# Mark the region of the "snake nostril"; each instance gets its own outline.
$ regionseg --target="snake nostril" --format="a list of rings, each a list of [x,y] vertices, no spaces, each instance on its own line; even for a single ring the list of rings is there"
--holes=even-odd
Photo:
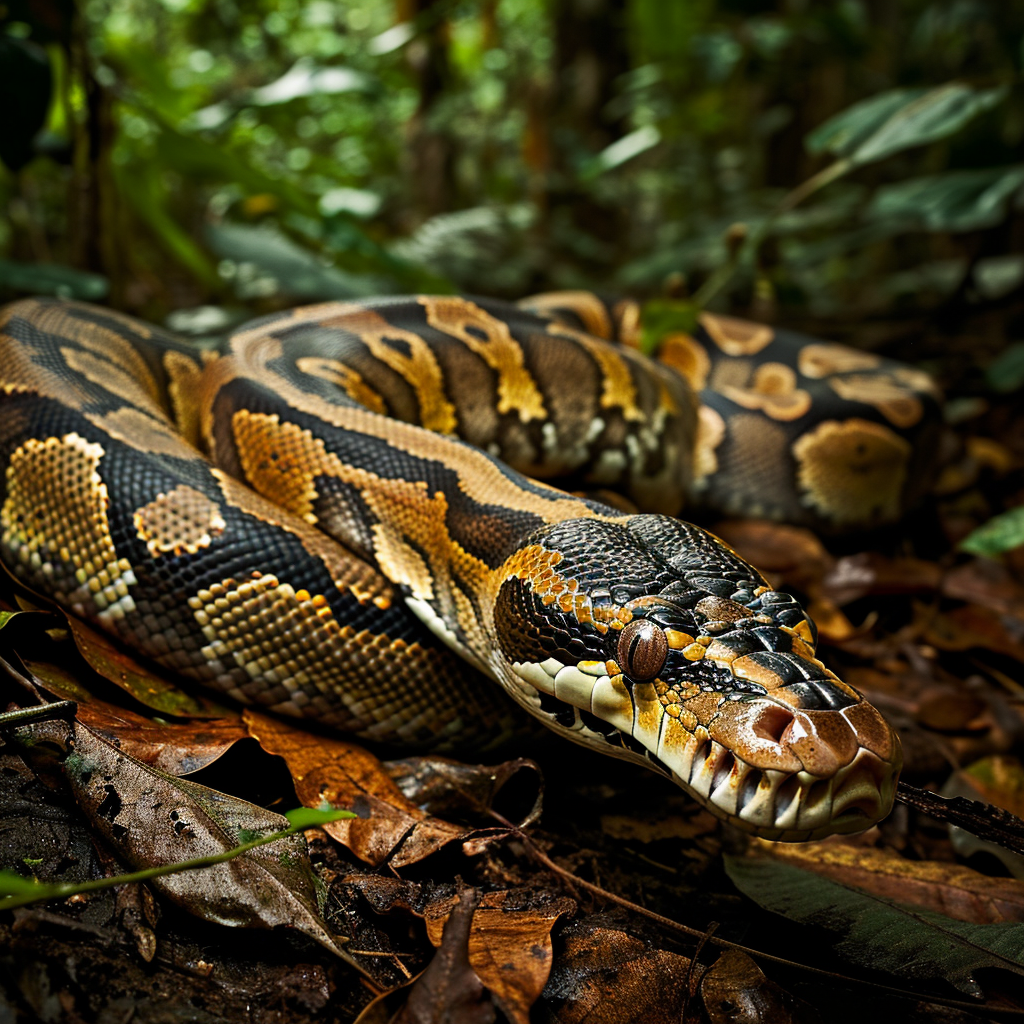
[[[756,735],[777,744],[782,743],[782,737],[794,717],[791,711],[778,705],[769,705],[761,711],[753,725],[753,730]]]

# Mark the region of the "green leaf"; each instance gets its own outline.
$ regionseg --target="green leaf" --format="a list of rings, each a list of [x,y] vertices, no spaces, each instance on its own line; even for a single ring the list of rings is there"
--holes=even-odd
[[[1019,341],[1011,344],[990,364],[986,371],[986,378],[989,386],[995,391],[1001,393],[1011,393],[1024,385],[1024,341]]]
[[[1017,507],[994,517],[980,527],[976,529],[960,542],[959,549],[970,553],[987,557],[994,557],[1009,551],[1024,544],[1024,507]]]
[[[279,291],[293,298],[315,300],[342,299],[382,293],[390,290],[388,279],[366,274],[352,274],[333,266],[326,266],[318,255],[302,248],[283,233],[268,225],[255,226],[242,224],[225,223],[207,226],[207,236],[211,246],[220,257],[242,263],[253,264],[270,276],[264,279],[268,292]],[[266,294],[255,289],[252,294]]]
[[[807,136],[805,143],[811,153],[828,152],[857,166],[883,159],[905,149],[951,137],[979,114],[1001,102],[1009,92],[1006,86],[980,91],[957,81],[930,90],[900,89],[883,93],[856,104],[832,118]]]
[[[899,110],[926,94],[927,89],[897,89],[878,94],[855,104],[835,115],[808,134],[805,139],[805,147],[812,154],[828,153],[841,158],[849,156]]]
[[[303,829],[340,820],[358,817],[353,811],[330,809],[318,809],[303,807],[299,807],[287,812],[285,816],[293,829]]]
[[[908,229],[955,232],[976,230],[997,225],[1008,215],[1010,202],[1024,185],[1024,165],[988,169],[950,172],[911,179],[881,187],[876,192],[866,211],[868,218],[897,220]]]
[[[649,355],[654,353],[663,339],[669,334],[678,333],[690,334],[696,329],[700,312],[700,308],[692,302],[677,300],[652,300],[644,304],[642,311],[641,350]]]
[[[109,286],[107,279],[100,275],[81,271],[60,264],[30,264],[0,259],[0,286],[10,290],[55,295],[59,297],[95,301],[106,296]]]
[[[738,889],[763,908],[792,920],[824,929],[835,936],[834,950],[849,961],[907,979],[926,981],[944,979],[963,992],[978,998],[984,994],[975,976],[980,969],[999,968],[1024,975],[1024,924],[973,924],[888,901],[826,879],[796,867],[773,860],[725,856],[725,869]]]

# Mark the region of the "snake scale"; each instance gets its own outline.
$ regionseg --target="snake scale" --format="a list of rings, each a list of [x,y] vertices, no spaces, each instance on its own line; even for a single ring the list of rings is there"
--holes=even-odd
[[[816,628],[794,597],[781,593],[716,537],[675,517],[684,502],[838,529],[895,520],[925,487],[939,404],[927,376],[876,356],[726,317],[704,315],[697,330],[663,338],[658,362],[638,353],[638,306],[571,292],[537,296],[518,304],[448,296],[419,296],[314,305],[264,317],[239,328],[219,352],[201,351],[161,329],[109,310],[59,300],[22,300],[0,312],[0,557],[18,579],[163,667],[232,696],[372,739],[419,749],[498,739],[512,727],[516,703],[567,739],[648,766],[672,779],[721,818],[765,838],[800,840],[866,828],[889,812],[901,759],[899,739],[877,711],[815,658]],[[623,493],[642,513],[585,496],[608,491]]]

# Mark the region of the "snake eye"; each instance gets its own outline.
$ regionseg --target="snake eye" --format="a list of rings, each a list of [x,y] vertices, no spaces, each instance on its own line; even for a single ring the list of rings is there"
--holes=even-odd
[[[627,675],[637,681],[643,682],[655,677],[665,663],[668,650],[668,640],[663,630],[654,623],[646,619],[635,619],[622,629],[617,645],[617,659]]]

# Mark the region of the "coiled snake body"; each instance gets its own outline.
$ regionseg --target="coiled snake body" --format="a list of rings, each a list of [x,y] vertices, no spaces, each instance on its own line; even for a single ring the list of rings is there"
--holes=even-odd
[[[110,311],[71,302],[25,299],[0,313],[0,555],[16,577],[168,669],[232,695],[373,739],[421,747],[497,737],[509,728],[511,706],[487,676],[524,708],[568,739],[654,767],[734,825],[769,838],[803,839],[864,828],[889,812],[900,762],[899,740],[877,711],[815,659],[815,629],[802,608],[711,534],[673,517],[688,491],[710,504],[839,527],[895,518],[920,488],[936,400],[927,377],[875,357],[725,318],[705,317],[698,333],[666,338],[658,364],[632,350],[636,307],[560,292],[521,304],[426,296],[305,307],[255,321],[236,332],[222,354],[200,352],[155,327]],[[539,482],[558,477],[568,488],[615,488],[650,513],[634,514]]]

